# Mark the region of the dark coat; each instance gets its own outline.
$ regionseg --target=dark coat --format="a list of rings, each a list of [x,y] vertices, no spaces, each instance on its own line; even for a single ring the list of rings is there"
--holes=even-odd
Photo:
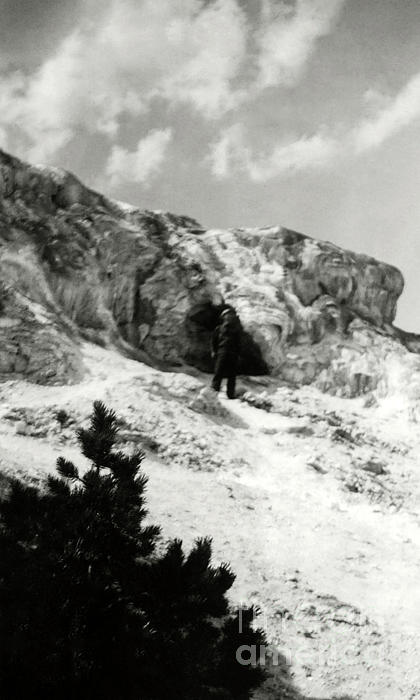
[[[230,377],[236,375],[241,347],[243,329],[239,319],[234,313],[230,313],[223,315],[213,334],[212,341],[212,348],[215,359],[215,375],[222,377]]]

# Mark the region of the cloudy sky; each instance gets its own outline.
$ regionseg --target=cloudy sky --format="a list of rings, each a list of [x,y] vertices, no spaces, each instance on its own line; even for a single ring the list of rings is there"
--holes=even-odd
[[[144,208],[162,209],[193,216],[207,227],[282,225],[361,251],[397,265],[403,272],[407,283],[397,322],[420,333],[420,0],[0,0],[0,147],[27,160],[62,166],[75,172],[90,186]]]

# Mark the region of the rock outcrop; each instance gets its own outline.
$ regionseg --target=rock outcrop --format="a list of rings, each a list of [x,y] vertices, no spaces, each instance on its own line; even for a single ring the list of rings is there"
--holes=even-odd
[[[388,358],[406,356],[404,334],[392,327],[404,280],[397,268],[278,226],[259,229],[205,230],[191,218],[145,211],[108,199],[82,185],[73,175],[59,169],[30,166],[0,151],[0,374],[23,376],[38,382],[78,381],[83,372],[78,346],[82,338],[134,352],[143,351],[153,360],[169,365],[187,363],[210,370],[209,339],[221,302],[236,306],[247,334],[241,369],[245,373],[274,373],[293,383],[316,383],[322,389],[356,396],[386,383]],[[418,339],[411,335],[406,344],[415,351],[420,345]]]

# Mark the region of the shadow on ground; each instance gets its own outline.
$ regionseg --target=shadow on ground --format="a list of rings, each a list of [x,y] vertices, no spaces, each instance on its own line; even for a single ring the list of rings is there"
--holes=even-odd
[[[276,665],[267,664],[266,668],[267,672],[267,679],[262,687],[254,693],[253,700],[356,700],[356,698],[347,694],[339,694],[332,692],[332,694],[323,696],[307,695],[299,691],[295,685],[290,675],[290,666],[287,661],[285,656],[276,651]]]

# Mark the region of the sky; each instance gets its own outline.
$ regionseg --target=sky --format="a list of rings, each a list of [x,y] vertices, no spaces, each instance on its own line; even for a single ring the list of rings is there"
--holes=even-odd
[[[165,210],[194,217],[206,228],[281,225],[396,265],[403,273],[407,285],[399,304],[397,325],[420,333],[420,4],[418,0],[71,0],[0,0],[0,148],[31,162],[52,164],[72,171],[90,187],[143,208]]]

